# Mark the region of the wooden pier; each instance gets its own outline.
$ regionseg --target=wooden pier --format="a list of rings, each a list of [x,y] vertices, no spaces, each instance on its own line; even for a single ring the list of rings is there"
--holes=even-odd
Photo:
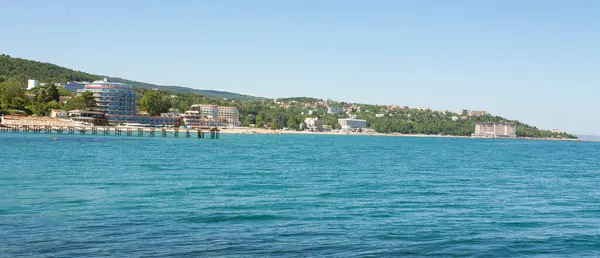
[[[213,139],[219,139],[219,128],[198,128],[192,129],[170,128],[148,128],[116,127],[73,126],[49,126],[27,125],[0,125],[0,132],[32,133],[33,134],[66,134],[73,135],[77,134],[84,135],[96,135],[112,136],[157,137],[155,136],[166,137],[199,138],[200,139],[208,138]]]

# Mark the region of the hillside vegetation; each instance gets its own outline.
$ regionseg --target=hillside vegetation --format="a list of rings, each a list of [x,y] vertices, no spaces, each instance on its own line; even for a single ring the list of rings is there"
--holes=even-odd
[[[19,58],[15,58],[2,54],[0,57],[0,81],[4,81],[10,78],[15,78],[21,81],[25,81],[28,79],[36,79],[41,82],[56,82],[79,81],[91,81],[100,79],[102,77],[86,73],[69,69],[53,64],[34,61]]]
[[[4,54],[0,56],[0,81],[4,81],[10,78],[15,78],[24,82],[28,79],[36,79],[41,82],[52,83],[57,82],[78,81],[92,81],[106,78],[111,81],[131,84],[137,88],[156,88],[162,90],[183,93],[193,93],[216,98],[222,98],[242,100],[261,99],[257,97],[229,92],[212,90],[202,90],[178,86],[165,86],[135,81],[109,76],[95,75],[70,69],[53,64],[40,62],[12,57]]]

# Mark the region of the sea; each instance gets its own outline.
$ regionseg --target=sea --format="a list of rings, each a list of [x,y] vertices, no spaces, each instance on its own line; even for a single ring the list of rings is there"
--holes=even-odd
[[[0,257],[531,257],[600,257],[600,143],[577,142],[370,136],[312,135],[221,135],[221,139],[129,137],[0,133]]]

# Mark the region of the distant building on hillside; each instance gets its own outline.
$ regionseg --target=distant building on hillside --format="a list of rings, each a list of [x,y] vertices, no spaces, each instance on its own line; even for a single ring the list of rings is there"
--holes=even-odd
[[[87,84],[90,84],[87,82],[79,82],[73,81],[75,82],[69,82],[62,84],[60,84],[60,87],[62,87],[67,90],[71,92],[76,93],[79,91],[77,90],[83,90]]]
[[[462,115],[465,116],[484,116],[488,114],[488,112],[487,111],[477,110],[469,110],[466,109],[462,110]]]
[[[497,138],[516,138],[516,126],[517,125],[503,122],[493,123],[477,123],[475,127],[475,132],[473,135],[474,137]]]
[[[34,79],[30,79],[29,78],[28,83],[27,89],[29,90],[34,88],[38,86],[39,85],[39,81]]]
[[[339,106],[333,105],[334,106],[329,106],[327,112],[329,114],[335,114],[343,112],[343,108]]]

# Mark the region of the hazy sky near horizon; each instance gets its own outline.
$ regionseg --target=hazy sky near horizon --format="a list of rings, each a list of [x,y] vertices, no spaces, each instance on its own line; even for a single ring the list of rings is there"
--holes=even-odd
[[[600,134],[600,14],[600,1],[512,0],[469,1],[365,0],[244,1],[159,0],[97,1],[65,0],[44,1],[20,0],[3,2],[0,11],[0,52],[23,58],[53,63],[77,70],[164,85],[179,85],[202,89],[216,89],[268,97],[308,96],[363,103],[420,106],[457,111],[463,108],[480,109],[547,129],[556,128],[579,134]]]

